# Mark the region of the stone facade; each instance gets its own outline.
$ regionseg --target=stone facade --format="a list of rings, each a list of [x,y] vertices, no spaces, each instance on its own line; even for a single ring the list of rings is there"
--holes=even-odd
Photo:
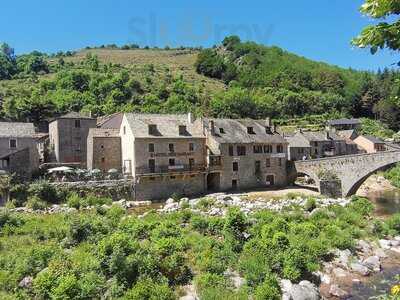
[[[168,197],[175,193],[182,195],[196,195],[205,192],[204,174],[206,170],[205,157],[205,138],[202,134],[190,121],[187,116],[179,115],[147,115],[125,114],[122,120],[120,129],[122,156],[122,165],[124,174],[135,178],[135,198],[141,200],[158,199]]]
[[[196,121],[202,126],[207,138],[208,158],[208,162],[207,189],[211,191],[225,191],[230,190],[286,186],[287,182],[286,164],[287,162],[287,142],[275,130],[268,120],[252,120],[203,119]]]
[[[77,163],[84,167],[86,166],[87,152],[87,139],[90,128],[96,128],[96,119],[75,113],[70,113],[55,120],[49,124],[50,154],[50,160],[59,163]]]
[[[87,142],[87,168],[91,170],[94,169],[99,169],[106,172],[112,169],[115,169],[121,172],[122,170],[121,139],[119,135],[119,130],[113,129],[91,128],[89,131]]]
[[[37,144],[37,140],[35,136],[35,129],[33,123],[18,123],[0,122],[0,168],[10,173],[15,173],[23,178],[29,179],[34,171],[38,169],[39,165],[39,154]]]

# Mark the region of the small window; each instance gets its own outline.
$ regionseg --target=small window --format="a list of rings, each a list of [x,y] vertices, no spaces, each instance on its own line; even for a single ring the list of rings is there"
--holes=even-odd
[[[233,162],[232,166],[232,170],[235,172],[237,172],[239,167],[239,166],[238,162]]]
[[[174,144],[169,144],[169,152],[173,153],[174,151],[175,153],[174,148]]]
[[[125,136],[126,132],[126,126],[123,126],[123,133]]]
[[[104,149],[104,145],[99,146],[102,148],[100,149]]]
[[[175,159],[171,158],[173,159],[169,159],[169,166],[175,166]]]
[[[263,153],[263,147],[260,145],[254,145],[253,149],[255,154]]]
[[[270,158],[267,158],[266,161],[266,167],[271,167],[271,162]]]
[[[272,145],[264,145],[264,153],[272,153]]]
[[[157,125],[153,124],[149,124],[148,127],[148,133],[151,135],[156,135],[157,131]]]
[[[261,172],[261,162],[259,161],[255,161],[255,173],[257,174]]]
[[[179,128],[179,135],[186,135],[187,133],[187,129],[185,125],[180,125]]]
[[[240,156],[245,156],[246,154],[246,146],[237,146],[237,155]]]
[[[190,158],[189,161],[189,166],[191,170],[194,166],[195,164],[195,162],[194,158]]]
[[[277,153],[283,153],[283,145],[279,144],[278,146],[277,144]]]
[[[238,186],[238,184],[237,180],[232,180],[232,189],[236,190]]]
[[[229,146],[229,156],[234,156],[234,154],[233,151],[234,153],[233,148],[234,150],[233,146]]]
[[[224,134],[225,133],[224,128],[219,128],[219,132],[222,134]]]
[[[189,151],[192,152],[194,151],[194,143],[189,143]]]
[[[81,127],[81,123],[80,120],[75,120],[75,128],[80,128]]]
[[[12,149],[17,148],[17,140],[15,139],[10,139],[9,142],[10,149],[11,147]]]
[[[176,177],[174,176],[170,176],[171,181],[172,180],[176,179]]]
[[[253,127],[247,127],[247,133],[250,134],[255,134],[254,129]]]
[[[155,147],[153,143],[150,143],[148,146],[148,150],[150,153],[154,153],[155,149]]]
[[[102,157],[101,160],[102,163],[106,162],[105,161],[105,157]]]

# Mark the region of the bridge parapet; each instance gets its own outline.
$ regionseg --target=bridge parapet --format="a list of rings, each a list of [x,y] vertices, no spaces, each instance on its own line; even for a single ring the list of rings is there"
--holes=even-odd
[[[313,160],[297,161],[295,163],[295,168],[296,172],[305,174],[311,177],[316,183],[318,187],[321,179],[319,175],[323,172],[329,172],[335,175],[341,182],[342,189],[341,194],[344,196],[348,196],[354,194],[362,183],[373,173],[378,170],[400,161],[400,151],[397,150],[393,151],[388,151],[369,154],[359,154],[317,159]]]

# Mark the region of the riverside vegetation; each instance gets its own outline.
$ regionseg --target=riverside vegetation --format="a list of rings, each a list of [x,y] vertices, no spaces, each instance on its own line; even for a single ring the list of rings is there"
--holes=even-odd
[[[395,215],[384,221],[372,219],[373,205],[365,198],[353,197],[346,206],[334,205],[315,209],[318,201],[312,198],[306,201],[304,207],[294,206],[278,212],[264,209],[245,214],[236,206],[229,207],[224,216],[210,216],[191,210],[188,205],[183,205],[181,210],[170,213],[152,211],[140,216],[130,213],[109,199],[72,193],[57,201],[67,201],[72,208],[67,212],[49,214],[37,213],[18,213],[4,208],[0,214],[0,298],[5,299],[90,299],[103,297],[107,299],[176,299],[185,295],[187,286],[193,284],[200,299],[246,299],[250,296],[256,299],[281,299],[280,279],[287,279],[295,283],[305,279],[311,280],[313,272],[320,270],[323,263],[332,260],[335,249],[354,251],[359,239],[375,239],[398,236],[400,232],[400,215]],[[48,193],[36,194],[36,199],[46,206]],[[206,198],[198,201],[197,208],[207,208],[210,202]],[[232,273],[243,280],[239,285],[232,277]]]

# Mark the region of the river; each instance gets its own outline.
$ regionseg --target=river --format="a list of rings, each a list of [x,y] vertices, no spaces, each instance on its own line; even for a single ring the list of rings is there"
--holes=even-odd
[[[347,299],[357,300],[374,299],[378,296],[389,292],[391,287],[398,282],[395,276],[400,274],[399,255],[399,257],[391,257],[383,262],[383,270],[379,273],[372,275],[366,282],[352,285],[351,292],[352,296]],[[395,189],[382,192],[370,192],[367,196],[375,205],[375,215],[379,218],[384,218],[396,213],[400,213],[400,189]]]

